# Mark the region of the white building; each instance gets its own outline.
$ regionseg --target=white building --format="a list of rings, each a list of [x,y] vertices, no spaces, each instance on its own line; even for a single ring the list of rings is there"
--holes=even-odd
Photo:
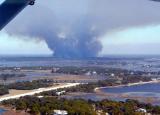
[[[147,113],[147,110],[142,108],[140,108],[136,110],[137,112],[146,113]]]
[[[113,73],[112,72],[111,77],[114,77],[116,75]]]
[[[94,71],[93,70],[92,75],[97,75],[97,73],[98,72]]]
[[[85,75],[90,76],[91,76],[91,71],[87,71],[89,72],[85,73]]]
[[[64,110],[54,110],[54,111],[53,115],[68,115],[68,112]]]
[[[66,93],[66,91],[59,91],[61,92],[56,92],[57,97],[58,96],[62,95]]]
[[[36,96],[39,98],[43,98],[45,96]]]

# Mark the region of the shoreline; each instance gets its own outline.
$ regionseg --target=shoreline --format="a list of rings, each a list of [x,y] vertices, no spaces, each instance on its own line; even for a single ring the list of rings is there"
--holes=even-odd
[[[131,83],[119,85],[113,86],[100,87],[96,87],[94,90],[94,92],[98,92],[96,91],[104,88],[112,88],[125,87],[133,86],[140,85],[148,84],[155,83],[160,83],[160,80],[150,80],[152,81],[148,81],[146,82],[140,81],[135,83]]]
[[[133,99],[137,100],[141,102],[146,102],[150,101],[148,102],[155,105],[160,105],[156,103],[158,101],[160,104],[160,100],[158,100],[158,99],[154,97],[149,97],[137,96],[133,96],[126,94],[122,94],[124,93],[120,94],[112,93],[102,91],[101,89],[106,88],[116,88],[135,86],[147,84],[155,84],[160,83],[160,80],[150,80],[152,81],[145,82],[139,81],[141,82],[134,83],[130,83],[121,85],[111,86],[102,87],[98,87],[94,89],[94,93],[98,95],[101,95],[109,97],[114,100],[115,99],[121,99],[119,100],[123,99],[121,100],[125,99],[123,100],[128,99]]]

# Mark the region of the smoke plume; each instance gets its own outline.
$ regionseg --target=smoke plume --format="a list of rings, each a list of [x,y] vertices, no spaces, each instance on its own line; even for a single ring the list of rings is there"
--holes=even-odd
[[[45,40],[49,48],[53,50],[55,57],[76,58],[94,57],[98,55],[102,48],[99,38],[107,32],[116,29],[129,28],[135,26],[141,26],[149,24],[156,24],[160,22],[160,13],[156,11],[160,11],[160,6],[150,1],[142,0],[141,1],[137,0],[123,0],[119,1],[115,0],[81,0],[77,1],[73,0],[61,1],[57,0],[53,1],[47,1],[41,0],[33,7],[29,7],[24,10],[7,28],[7,32],[11,34],[17,34],[34,37]]]

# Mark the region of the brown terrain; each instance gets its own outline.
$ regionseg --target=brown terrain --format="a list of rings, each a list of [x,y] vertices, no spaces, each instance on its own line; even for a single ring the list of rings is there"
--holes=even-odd
[[[26,111],[18,111],[10,110],[6,112],[2,115],[29,115],[31,114],[24,112]]]

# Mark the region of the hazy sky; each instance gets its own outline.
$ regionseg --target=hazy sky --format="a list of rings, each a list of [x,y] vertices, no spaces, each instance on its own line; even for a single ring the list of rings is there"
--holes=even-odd
[[[0,55],[5,54],[51,54],[55,51],[50,50],[50,47],[46,41],[45,38],[41,38],[36,36],[28,36],[26,33],[27,32],[25,27],[33,29],[34,26],[27,26],[30,25],[35,25],[39,24],[46,23],[45,28],[52,26],[45,20],[51,19],[48,21],[54,21],[53,25],[55,24],[62,26],[62,31],[57,30],[58,31],[57,35],[60,38],[65,38],[69,30],[73,31],[78,26],[72,27],[76,23],[80,23],[82,27],[86,25],[80,22],[82,18],[87,18],[91,24],[91,29],[97,33],[96,38],[102,44],[102,48],[99,52],[99,56],[110,54],[160,54],[160,12],[160,3],[147,0],[37,0],[36,6],[29,6],[8,25],[4,30],[0,32]],[[36,18],[37,21],[38,22],[34,22]],[[38,16],[44,16],[38,18]],[[11,35],[7,34],[11,32]],[[24,33],[23,35],[18,33]],[[57,29],[55,25],[55,29]]]

